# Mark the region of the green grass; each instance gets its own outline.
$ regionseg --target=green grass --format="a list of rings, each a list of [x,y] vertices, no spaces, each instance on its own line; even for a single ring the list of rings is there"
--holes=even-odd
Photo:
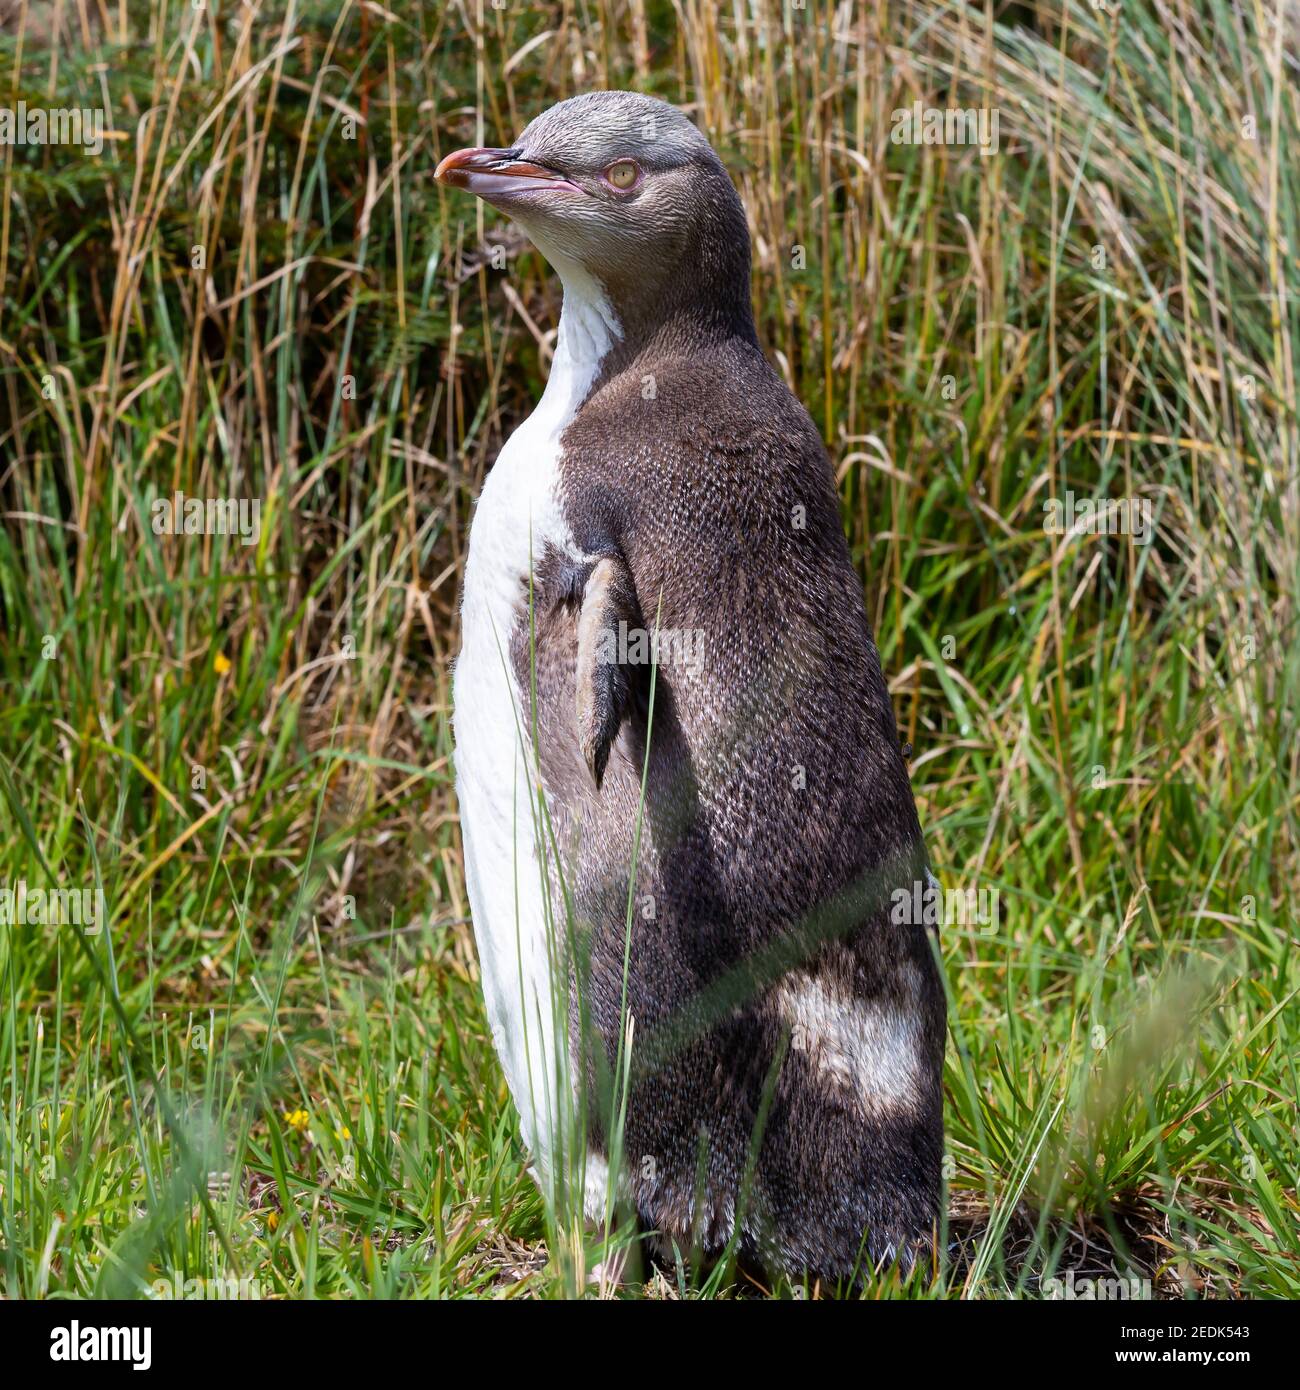
[[[266,1296],[571,1296],[598,1255],[542,1209],[486,1030],[461,871],[448,720],[458,585],[471,502],[498,446],[539,395],[560,301],[554,276],[503,222],[432,184],[436,157],[461,144],[503,142],[548,103],[590,86],[633,86],[690,105],[736,176],[752,220],[759,334],[826,435],[936,869],[946,884],[1000,891],[998,931],[947,928],[949,1260],[932,1281],[880,1278],[871,1296],[1038,1297],[1042,1278],[1136,1270],[1166,1296],[1300,1296],[1295,933],[1300,445],[1296,384],[1300,107],[1296,40],[1263,4],[1183,0],[1163,19],[1147,7],[859,2],[837,30],[824,10],[632,0],[420,7],[401,21],[356,6],[153,3],[86,28],[105,53],[41,38],[48,5],[0,36],[0,102],[108,108],[104,153],[0,146],[0,884],[104,889],[109,930],[0,925],[0,1289],[14,1297],[143,1292],[156,1280],[251,1278]],[[174,492],[262,499],[260,542],[153,534],[149,502]],[[914,102],[998,108],[1001,153],[890,143],[890,112]],[[1045,535],[1043,500],[1069,491],[1150,501],[1154,541]],[[681,1271],[646,1286],[648,1296],[723,1296],[727,1281]],[[484,232],[508,248],[505,271],[480,252]]]

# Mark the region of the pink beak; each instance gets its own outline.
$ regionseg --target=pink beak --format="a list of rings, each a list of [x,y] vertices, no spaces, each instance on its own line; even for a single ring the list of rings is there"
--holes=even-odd
[[[451,187],[462,188],[486,200],[549,189],[562,189],[578,193],[582,190],[559,173],[539,165],[518,160],[514,150],[495,148],[467,148],[448,154],[437,166],[434,179]]]

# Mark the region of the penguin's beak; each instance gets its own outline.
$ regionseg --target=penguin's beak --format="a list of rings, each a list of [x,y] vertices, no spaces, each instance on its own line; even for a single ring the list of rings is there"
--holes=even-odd
[[[448,154],[437,166],[434,179],[448,186],[464,189],[490,202],[513,199],[515,195],[533,193],[544,190],[562,190],[580,193],[581,189],[558,172],[541,165],[520,160],[518,149],[468,148]]]

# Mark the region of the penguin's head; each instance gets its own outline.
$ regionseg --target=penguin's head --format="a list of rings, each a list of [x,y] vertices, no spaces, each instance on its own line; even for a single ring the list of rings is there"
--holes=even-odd
[[[599,282],[622,320],[661,318],[682,302],[686,286],[696,312],[749,322],[749,235],[743,208],[726,169],[703,134],[677,109],[657,99],[631,92],[605,91],[576,96],[536,116],[510,148],[467,148],[444,157],[434,175],[443,184],[472,192],[514,219],[568,284],[576,267]]]

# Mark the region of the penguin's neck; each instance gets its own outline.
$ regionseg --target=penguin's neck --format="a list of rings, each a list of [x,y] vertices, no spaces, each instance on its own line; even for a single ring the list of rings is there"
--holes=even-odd
[[[625,372],[649,372],[655,363],[674,356],[708,353],[729,338],[739,337],[758,345],[746,298],[744,318],[737,320],[708,312],[707,307],[674,294],[661,304],[614,299],[591,273],[573,263],[561,264],[551,260],[563,284],[563,304],[550,376],[543,399],[554,396],[557,409],[562,405],[571,416],[599,384]]]
[[[536,413],[558,430],[568,423],[591,392],[612,349],[622,341],[623,335],[619,319],[602,287],[582,266],[548,248],[543,252],[559,275],[563,286],[563,305],[549,377]]]
[[[633,291],[616,300],[586,267],[548,245],[529,228],[529,234],[558,275],[563,287],[563,304],[549,378],[537,414],[557,430],[567,424],[595,388],[615,374],[641,370],[645,363],[679,354],[691,355],[710,351],[729,338],[739,338],[758,347],[749,304],[748,240],[737,263],[715,268],[718,284],[676,284],[666,295]]]
[[[607,291],[623,331],[622,339],[604,365],[606,374],[678,357],[696,358],[722,351],[738,342],[759,348],[751,307],[750,244],[744,209],[720,166],[714,197],[701,197],[700,208],[676,243],[650,242],[644,257],[629,257],[627,264],[612,266]]]
[[[622,326],[602,286],[583,266],[549,246],[543,245],[530,230],[530,235],[560,278],[563,288],[563,304],[549,376],[538,411],[565,423],[573,416],[589,394],[610,351],[623,337]]]

